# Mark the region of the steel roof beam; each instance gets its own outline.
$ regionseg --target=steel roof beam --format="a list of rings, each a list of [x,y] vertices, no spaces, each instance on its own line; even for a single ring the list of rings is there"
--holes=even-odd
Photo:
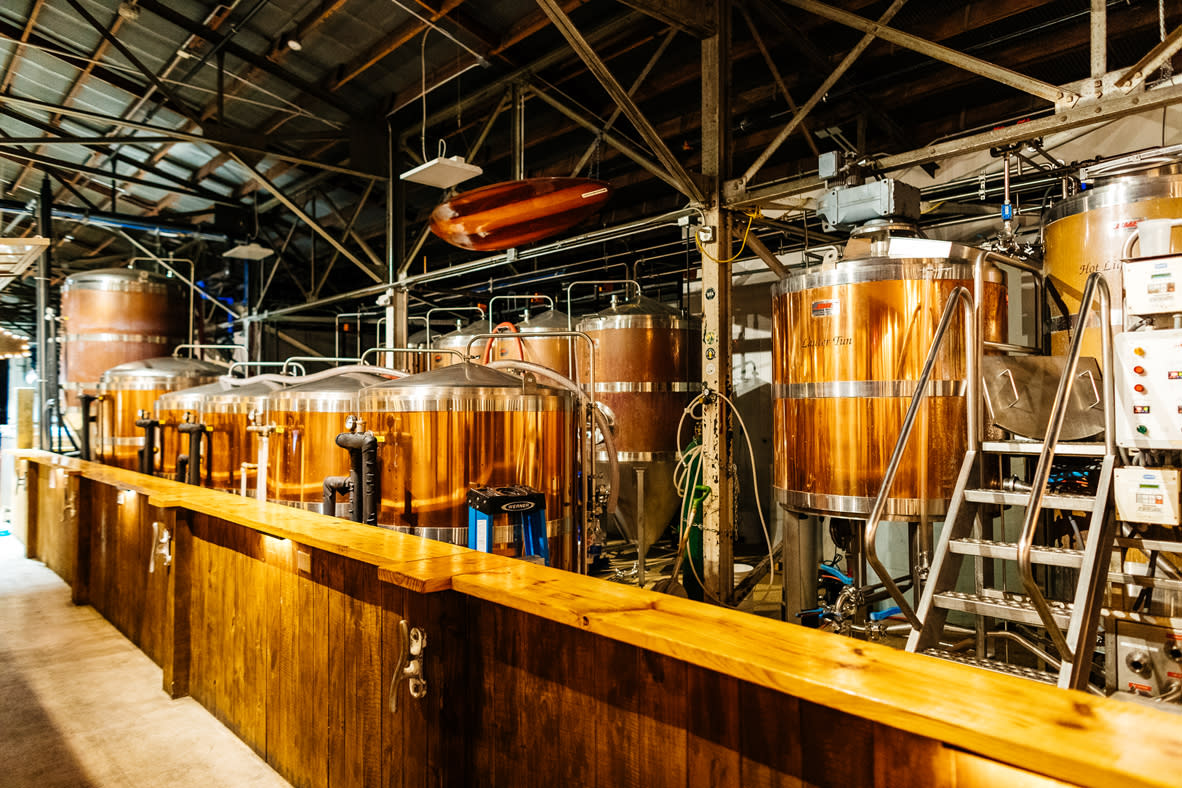
[[[697,201],[704,200],[704,195],[697,182],[683,166],[619,82],[555,0],[537,0],[538,4],[588,68],[620,108],[676,183],[676,188],[691,199]]]
[[[888,27],[885,22],[875,22],[815,0],[782,0],[788,4],[830,20],[864,32],[875,37],[1028,93],[1052,103],[1074,101],[1080,97],[1071,91],[1013,71],[981,59],[949,48],[920,37]]]
[[[138,0],[138,5],[174,25],[216,46],[225,42],[223,46],[226,52],[250,64],[340,111],[347,117],[352,118],[357,108],[354,104],[301,78],[288,70],[273,63],[266,56],[255,53],[243,46],[228,40],[228,36],[221,34],[194,20],[174,10],[160,0]]]

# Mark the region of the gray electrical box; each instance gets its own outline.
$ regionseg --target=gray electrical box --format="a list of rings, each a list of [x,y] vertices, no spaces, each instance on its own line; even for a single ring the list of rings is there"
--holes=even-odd
[[[825,230],[850,229],[874,219],[896,218],[916,221],[920,213],[920,189],[892,179],[885,179],[851,187],[837,187],[827,192],[821,199],[818,211],[822,218]]]

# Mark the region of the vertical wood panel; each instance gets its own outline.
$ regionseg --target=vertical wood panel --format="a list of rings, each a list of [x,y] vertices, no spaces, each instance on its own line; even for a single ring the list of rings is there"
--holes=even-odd
[[[721,675],[691,664],[687,669],[686,693],[688,700],[687,715],[688,785],[715,788],[738,788],[740,780],[738,681],[731,677]]]
[[[194,514],[189,522],[193,539],[190,548],[190,580],[189,589],[190,599],[189,618],[190,640],[190,695],[208,710],[211,706],[209,625],[207,621],[206,597],[208,593],[207,575],[212,547],[208,539],[208,523],[206,515]]]
[[[268,667],[269,677],[266,717],[266,756],[269,763],[282,775],[289,778],[293,768],[293,747],[295,719],[293,711],[295,689],[294,682],[294,655],[295,629],[298,623],[295,613],[296,608],[295,545],[285,541],[275,545],[268,557],[269,566],[274,559],[273,569],[267,576],[267,597],[271,600],[266,625],[267,636],[271,644]]]
[[[637,667],[639,678],[637,706],[639,712],[640,734],[637,746],[637,759],[640,766],[640,785],[659,788],[687,785],[688,739],[686,732],[687,692],[687,664],[673,659],[642,650],[637,650]]]
[[[527,689],[519,675],[525,634],[516,630],[514,612],[500,606],[492,606],[493,630],[490,643],[492,650],[485,669],[493,672],[493,683],[487,699],[493,710],[493,726],[491,739],[493,751],[492,785],[498,788],[513,786],[524,754],[519,751],[517,736],[519,728],[515,721],[519,716],[519,704]],[[531,708],[530,717],[534,718],[535,713]]]
[[[396,661],[399,641],[398,624],[403,619],[406,593],[403,589],[387,584],[382,584],[382,648],[381,659],[382,665],[383,711],[381,718],[382,744],[382,785],[391,788],[402,788],[405,762],[407,755],[404,739],[404,715],[390,712],[384,694],[390,687]],[[405,689],[400,687],[400,709],[404,706],[406,698]]]
[[[636,702],[642,691],[637,649],[605,639],[599,639],[597,657],[588,672],[602,692],[600,720],[595,727],[595,747],[598,752],[614,752],[616,757],[598,759],[595,785],[605,788],[641,788],[640,765],[640,750],[641,724]]]
[[[40,464],[33,462],[25,462],[26,521],[25,526],[25,548],[26,556],[30,559],[38,559],[39,527],[40,509],[42,497],[40,486],[40,479],[42,475],[42,470]]]
[[[941,743],[931,739],[890,727],[879,725],[874,729],[874,752],[876,788],[909,788],[916,785],[956,785],[953,753]]]
[[[244,561],[245,573],[240,589],[239,615],[242,620],[242,696],[239,709],[241,735],[244,741],[265,758],[266,748],[266,705],[269,679],[268,662],[272,634],[266,630],[266,623],[270,608],[276,601],[267,595],[273,568],[268,562],[267,543],[271,538],[250,532],[252,560]]]
[[[843,788],[860,788],[874,786],[874,731],[877,726],[872,722],[805,701],[800,701],[800,739],[803,756],[802,771],[806,783],[817,785],[839,785]]]
[[[799,724],[799,706],[796,699],[750,683],[742,682],[739,695],[741,754],[741,781],[743,786],[750,788],[795,788],[804,784],[801,780],[802,759]],[[917,781],[911,785],[925,784]]]
[[[451,592],[428,595],[429,614],[425,623],[431,633],[429,644],[427,675],[429,682],[427,701],[430,721],[427,757],[430,785],[472,785],[476,783],[472,770],[473,755],[467,732],[481,714],[479,694],[470,692],[469,674],[474,668],[472,654],[479,649],[472,639],[467,597]]]
[[[187,695],[189,691],[191,649],[190,626],[190,608],[192,603],[193,553],[194,542],[189,524],[191,516],[188,512],[177,512],[173,520],[173,560],[168,579],[165,637],[163,645],[162,672],[163,689],[174,699]]]

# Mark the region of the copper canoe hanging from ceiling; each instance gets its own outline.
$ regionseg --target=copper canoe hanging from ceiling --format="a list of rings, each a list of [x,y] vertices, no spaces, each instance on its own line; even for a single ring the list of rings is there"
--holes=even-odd
[[[431,216],[431,231],[450,244],[466,249],[480,251],[498,251],[516,247],[554,236],[575,225],[596,212],[610,196],[611,186],[607,182],[591,179],[554,177],[519,180],[499,183],[459,194],[435,209]]]

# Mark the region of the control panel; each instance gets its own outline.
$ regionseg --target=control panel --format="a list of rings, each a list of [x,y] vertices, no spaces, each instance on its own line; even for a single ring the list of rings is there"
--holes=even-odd
[[[1125,297],[1125,313],[1131,315],[1182,314],[1182,255],[1123,263],[1123,274]]]
[[[1117,444],[1122,447],[1148,449],[1182,449],[1182,330],[1124,332],[1114,336],[1114,347]]]
[[[1116,648],[1115,652],[1116,684],[1114,689],[1146,697],[1159,697],[1182,681],[1182,630],[1136,622],[1116,620],[1115,625]]]
[[[1113,487],[1118,519],[1125,522],[1155,524],[1173,526],[1181,524],[1179,486],[1180,472],[1176,469],[1129,467],[1114,470]]]

